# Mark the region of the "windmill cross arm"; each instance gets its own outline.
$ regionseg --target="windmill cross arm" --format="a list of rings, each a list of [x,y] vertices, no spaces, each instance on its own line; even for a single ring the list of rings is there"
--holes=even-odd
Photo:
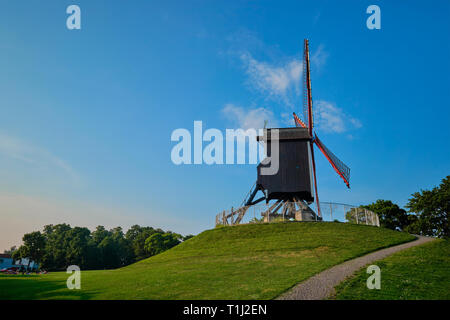
[[[296,126],[298,127],[300,126],[304,128],[307,128],[306,124],[297,116],[295,112],[293,112],[293,115]]]

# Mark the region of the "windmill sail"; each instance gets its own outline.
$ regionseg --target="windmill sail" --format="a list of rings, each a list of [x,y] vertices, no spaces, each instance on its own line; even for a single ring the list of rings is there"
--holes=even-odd
[[[314,141],[318,147],[322,152],[328,160],[334,169],[338,174],[344,181],[348,188],[350,188],[350,183],[349,185],[350,177],[350,168],[347,166],[328,149],[322,142],[315,133],[315,137]]]

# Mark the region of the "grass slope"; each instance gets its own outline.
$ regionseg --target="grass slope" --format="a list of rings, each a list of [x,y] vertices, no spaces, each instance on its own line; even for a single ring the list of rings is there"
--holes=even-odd
[[[438,299],[450,299],[450,241],[440,240],[431,242],[399,252],[376,263],[381,268],[381,290],[371,290],[367,289],[366,283],[368,276],[365,269],[360,271],[353,277],[344,282],[336,288],[336,299],[368,299],[372,300],[379,299],[385,300],[404,299],[412,300],[417,299],[427,300]]]
[[[225,227],[209,230],[161,254],[117,270],[91,271],[81,271],[81,290],[68,290],[65,285],[68,274],[61,272],[44,275],[18,276],[0,276],[0,299],[272,299],[296,284],[329,267],[375,250],[413,240],[413,236],[403,233],[375,227],[340,223],[289,222],[285,223],[256,224]]]

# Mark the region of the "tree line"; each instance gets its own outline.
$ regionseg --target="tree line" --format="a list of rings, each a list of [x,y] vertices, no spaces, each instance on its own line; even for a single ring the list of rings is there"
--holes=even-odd
[[[43,232],[36,231],[23,235],[23,244],[17,249],[11,248],[12,257],[16,260],[23,258],[28,258],[39,263],[41,269],[50,270],[63,270],[70,265],[78,265],[82,270],[97,269],[109,269],[121,267],[162,252],[194,236],[191,235],[185,236],[169,231],[133,225],[125,234],[120,226],[109,230],[102,226],[98,226],[92,233],[87,227],[72,227],[68,224],[44,225]]]
[[[405,206],[407,210],[401,208],[396,204],[389,200],[378,200],[372,204],[360,206],[378,214],[380,222],[380,226],[395,230],[400,230],[414,234],[444,238],[450,238],[450,231],[448,221],[450,209],[450,175],[441,180],[441,184],[431,190],[423,190],[413,193]],[[351,222],[355,217],[355,210],[347,212],[346,219]],[[361,219],[363,219],[364,212],[360,212]]]

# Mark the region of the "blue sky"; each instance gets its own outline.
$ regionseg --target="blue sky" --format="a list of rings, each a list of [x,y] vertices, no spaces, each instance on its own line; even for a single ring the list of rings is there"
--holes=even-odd
[[[109,227],[120,225],[126,228],[133,224],[150,225],[187,234],[213,227],[215,213],[239,204],[257,177],[255,165],[175,165],[170,161],[171,133],[178,128],[193,129],[193,120],[203,120],[204,127],[221,129],[261,125],[265,119],[272,126],[285,126],[293,110],[301,114],[301,61],[304,37],[310,40],[312,67],[312,90],[316,108],[317,132],[324,143],[352,169],[351,190],[346,188],[321,154],[317,155],[320,200],[360,205],[380,198],[392,200],[403,206],[412,192],[436,186],[450,172],[449,85],[450,64],[449,59],[450,3],[446,1],[421,2],[383,1],[234,1],[2,1],[0,8],[0,250],[19,243],[23,233],[42,228],[45,224],[65,222],[92,228],[99,224]],[[72,3],[81,7],[81,30],[68,30],[66,9]],[[366,8],[375,3],[381,8],[381,30],[368,30]]]

